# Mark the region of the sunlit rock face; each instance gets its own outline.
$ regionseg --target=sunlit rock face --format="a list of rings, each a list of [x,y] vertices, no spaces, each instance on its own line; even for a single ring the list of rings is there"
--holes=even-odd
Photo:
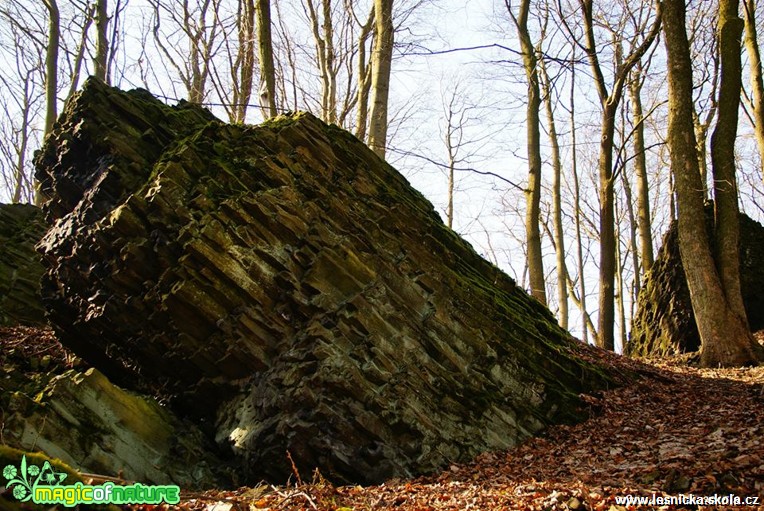
[[[47,268],[42,291],[51,321],[63,342],[119,384],[164,398],[181,415],[195,420],[245,465],[246,478],[285,481],[293,469],[286,452],[306,478],[315,467],[333,481],[368,483],[429,472],[488,450],[509,447],[552,423],[580,419],[579,394],[608,383],[602,370],[578,359],[579,345],[557,326],[552,315],[442,223],[431,204],[398,173],[353,136],[306,113],[283,116],[256,127],[224,124],[193,105],[165,106],[144,91],[120,92],[92,79],[70,103],[37,160],[38,176],[49,199],[45,209],[53,224],[40,246]]]

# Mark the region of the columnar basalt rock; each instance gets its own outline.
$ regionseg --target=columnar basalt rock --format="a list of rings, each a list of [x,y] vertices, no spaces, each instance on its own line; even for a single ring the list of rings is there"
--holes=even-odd
[[[177,412],[200,423],[250,469],[249,477],[284,480],[292,471],[286,452],[306,475],[315,467],[335,481],[366,483],[431,471],[487,450],[509,447],[551,423],[581,418],[579,394],[609,384],[601,369],[579,359],[580,345],[559,328],[551,314],[443,224],[431,205],[398,173],[353,136],[306,113],[283,116],[256,127],[224,124],[191,104],[167,107],[143,91],[121,92],[91,79],[69,104],[37,160],[38,175],[50,200],[45,208],[53,225],[40,245],[47,269],[42,292],[53,325],[63,342],[119,384],[165,398]]]

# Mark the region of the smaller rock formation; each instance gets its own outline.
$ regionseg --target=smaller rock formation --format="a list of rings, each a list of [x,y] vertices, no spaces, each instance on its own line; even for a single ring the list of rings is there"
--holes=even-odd
[[[40,257],[35,250],[35,246],[47,229],[41,209],[27,204],[0,204],[0,325],[41,325],[45,324],[44,308],[40,296],[40,279],[44,271]]]
[[[225,464],[214,453],[215,447],[196,426],[175,416],[153,398],[136,395],[111,384],[98,370],[85,368],[65,369],[77,363],[74,357],[60,346],[49,330],[17,327],[0,329],[0,408],[2,412],[2,443],[27,452],[40,450],[83,472],[115,476],[148,484],[177,484],[187,488],[205,488],[230,485],[231,479]],[[39,359],[32,354],[43,354]]]
[[[53,378],[47,386],[34,398],[19,392],[11,394],[5,419],[5,441],[25,450],[38,449],[85,472],[101,474],[119,474],[126,479],[151,484],[178,484],[186,488],[209,487],[225,479],[222,475],[225,464],[213,455],[210,444],[196,427],[175,417],[153,399],[136,395],[113,385],[96,369],[91,368],[83,372],[71,370]]]
[[[689,291],[679,251],[677,224],[673,221],[664,237],[653,267],[646,276],[638,298],[637,312],[633,320],[630,338],[625,350],[628,355],[656,358],[699,351],[700,339],[692,309]],[[764,328],[764,228],[745,214],[740,214],[740,256],[742,293],[750,328],[753,332]],[[705,210],[710,231],[713,215],[712,205]]]

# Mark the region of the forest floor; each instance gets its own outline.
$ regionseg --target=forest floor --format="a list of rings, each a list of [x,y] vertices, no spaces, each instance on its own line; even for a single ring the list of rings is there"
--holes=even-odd
[[[594,355],[617,371],[641,374],[637,383],[585,397],[590,407],[590,419],[577,425],[552,427],[543,435],[505,452],[484,453],[468,464],[455,464],[440,473],[411,480],[394,480],[375,487],[335,487],[317,475],[313,482],[297,482],[285,487],[244,488],[234,492],[208,492],[203,495],[191,495],[181,508],[226,511],[263,509],[355,511],[368,510],[599,510],[616,511],[636,509],[764,509],[764,502],[730,505],[720,497],[764,497],[764,367],[733,369],[699,369],[686,366],[686,359],[647,364],[602,353]],[[685,503],[664,505],[657,500],[639,505],[616,501],[625,496],[660,497],[685,497]],[[721,500],[703,503],[689,501],[690,496],[715,496]]]
[[[176,506],[132,506],[131,511],[156,511],[163,509],[194,511],[316,510],[337,511],[403,510],[414,511],[445,510],[595,510],[618,511],[637,509],[764,509],[764,503],[745,499],[764,497],[764,367],[733,369],[699,369],[687,366],[687,359],[646,363],[591,349],[589,353],[616,374],[639,374],[637,382],[584,397],[591,418],[575,426],[552,426],[542,435],[504,452],[483,453],[470,463],[450,465],[444,472],[409,480],[393,480],[377,486],[335,486],[316,473],[312,481],[292,480],[284,486],[263,485],[231,491],[182,492],[182,502]],[[684,503],[663,504],[655,497],[684,497]],[[618,501],[627,496],[655,499],[641,504]],[[702,496],[717,497],[716,503],[686,500]],[[732,505],[721,498],[739,498],[742,504]]]

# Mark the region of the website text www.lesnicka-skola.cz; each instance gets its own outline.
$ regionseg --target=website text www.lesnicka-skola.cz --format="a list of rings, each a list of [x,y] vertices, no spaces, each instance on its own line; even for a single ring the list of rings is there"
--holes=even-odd
[[[623,506],[669,506],[673,505],[688,506],[755,506],[761,504],[761,497],[757,496],[740,496],[732,494],[718,495],[720,494],[708,495],[702,495],[682,494],[670,496],[653,494],[649,496],[639,496],[631,495],[615,497],[616,504]]]

